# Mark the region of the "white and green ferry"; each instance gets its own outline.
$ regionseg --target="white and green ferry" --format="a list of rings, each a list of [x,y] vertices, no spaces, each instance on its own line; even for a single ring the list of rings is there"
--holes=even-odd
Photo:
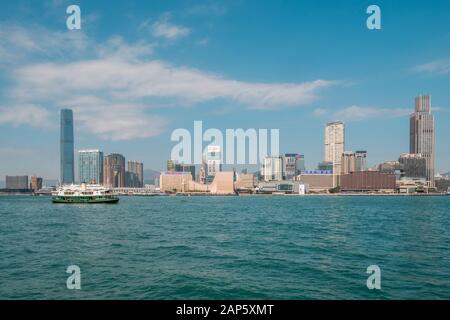
[[[52,202],[55,203],[116,203],[120,200],[116,195],[113,194],[111,189],[105,187],[97,184],[87,184],[83,183],[80,185],[64,185],[60,187],[54,192],[52,194]]]

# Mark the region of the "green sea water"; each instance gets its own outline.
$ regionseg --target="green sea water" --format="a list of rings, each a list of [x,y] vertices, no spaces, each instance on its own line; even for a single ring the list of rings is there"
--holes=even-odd
[[[297,197],[293,196],[263,197],[122,197],[118,205],[96,205],[52,204],[49,197],[1,196],[0,201],[0,299],[450,299],[450,197],[353,197],[331,196]],[[81,290],[69,290],[66,286],[68,265],[78,265],[81,270]],[[381,270],[381,290],[368,290],[366,268],[377,264]]]

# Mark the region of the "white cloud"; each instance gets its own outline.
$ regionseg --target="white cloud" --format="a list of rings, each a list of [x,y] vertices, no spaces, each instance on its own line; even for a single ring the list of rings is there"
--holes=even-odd
[[[160,37],[172,40],[182,37],[187,36],[191,32],[190,28],[179,25],[174,24],[169,21],[170,15],[168,14],[163,14],[159,20],[152,24],[152,33],[154,37]]]
[[[217,99],[228,99],[243,104],[252,109],[275,109],[291,106],[303,105],[317,99],[317,90],[337,84],[333,81],[319,80],[297,84],[289,83],[251,83],[228,79],[194,69],[182,67],[176,67],[158,60],[133,62],[128,60],[104,58],[94,60],[69,63],[49,64],[36,64],[20,68],[14,73],[18,85],[13,92],[17,99],[31,97],[42,99],[50,97],[61,98],[68,94],[84,94],[99,91],[117,99],[132,100],[146,98],[159,98],[176,99],[179,104],[185,105],[199,103]]]
[[[414,71],[419,72],[427,73],[440,74],[446,74],[450,73],[450,58],[445,58],[447,59],[443,59],[437,60],[417,66],[413,68]]]
[[[407,108],[391,108],[369,107],[365,107],[357,106],[353,105],[339,110],[334,111],[330,111],[326,109],[317,109],[312,113],[316,116],[324,116],[328,118],[336,120],[351,121],[358,121],[376,118],[392,118],[403,117],[407,116],[411,114],[412,110]]]
[[[93,96],[81,96],[65,101],[60,105],[73,109],[76,116],[76,120],[82,126],[82,130],[86,129],[90,132],[106,140],[127,140],[135,138],[144,138],[159,135],[165,128],[167,121],[164,117],[156,116],[146,115],[144,105],[129,103],[116,103]]]
[[[14,126],[23,125],[29,125],[35,127],[52,127],[51,117],[51,113],[47,109],[31,104],[23,104],[25,105],[3,106],[0,107],[0,124],[10,124]]]
[[[103,43],[97,44],[83,36],[80,44],[69,44],[56,42],[44,45],[32,37],[28,29],[20,28],[18,33],[4,34],[6,39],[0,39],[0,46],[6,54],[13,56],[20,47],[24,53],[23,63],[8,68],[11,86],[7,88],[6,101],[14,101],[11,105],[21,107],[5,107],[1,109],[0,124],[48,126],[50,114],[55,118],[60,107],[72,107],[76,113],[76,119],[85,131],[106,139],[121,140],[150,137],[161,134],[169,120],[158,114],[159,107],[193,107],[197,104],[219,100],[234,103],[235,107],[262,110],[273,110],[288,107],[302,106],[318,99],[320,90],[335,85],[340,82],[324,80],[316,80],[300,83],[272,83],[239,81],[196,69],[175,65],[159,60],[152,59],[153,45],[143,41],[132,44],[127,43],[120,37],[113,37]],[[67,52],[69,55],[78,50],[83,53],[84,60],[77,56],[67,59],[53,59]],[[42,29],[43,34],[39,35],[39,39],[48,39],[54,36],[60,39],[58,33]],[[31,59],[36,51],[45,53],[47,62],[38,62]],[[16,45],[7,47],[17,39]]]
[[[65,32],[53,31],[37,26],[33,26],[30,28],[14,25],[0,25],[0,66],[10,66],[11,63],[15,64],[22,63],[31,63],[34,59],[45,58],[55,60],[63,60],[86,51],[87,48],[92,45],[86,35],[82,32]]]

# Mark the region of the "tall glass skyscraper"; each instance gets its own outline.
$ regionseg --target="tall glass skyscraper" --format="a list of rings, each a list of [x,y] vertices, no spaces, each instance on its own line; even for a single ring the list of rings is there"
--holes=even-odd
[[[410,154],[421,154],[426,160],[426,172],[427,170],[426,179],[434,186],[435,162],[435,138],[434,117],[431,111],[431,97],[428,95],[420,96],[416,97],[415,102],[415,112],[410,117]]]
[[[79,150],[78,153],[79,182],[83,182],[88,183],[103,184],[103,152],[96,150]]]
[[[61,109],[60,128],[60,184],[70,184],[74,182],[74,145],[73,122],[73,114],[72,110],[68,109]]]

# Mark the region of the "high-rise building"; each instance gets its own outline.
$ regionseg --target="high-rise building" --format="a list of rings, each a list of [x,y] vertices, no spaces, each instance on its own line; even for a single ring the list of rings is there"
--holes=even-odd
[[[342,154],[341,167],[341,174],[348,174],[356,171],[356,156],[355,152],[350,151],[346,151]]]
[[[60,128],[60,180],[61,184],[70,184],[74,182],[74,145],[73,122],[73,114],[72,110],[68,109],[61,109]]]
[[[284,174],[286,179],[293,179],[298,175],[302,172],[301,171],[305,170],[305,165],[304,156],[299,154],[285,154],[283,163],[284,165]]]
[[[167,160],[167,171],[170,172],[175,171],[176,160],[169,159],[171,160]]]
[[[206,151],[203,156],[203,165],[205,169],[206,181],[207,182],[212,182],[216,173],[222,171],[222,160],[221,147],[219,146],[213,145],[209,145],[206,150]]]
[[[125,157],[120,154],[114,153],[110,154],[104,158],[103,175],[103,184],[109,187],[121,187],[121,188],[125,187]]]
[[[368,169],[367,166],[367,151],[361,151],[361,150],[355,152],[355,171],[365,171]]]
[[[325,161],[333,163],[334,186],[337,186],[339,183],[338,179],[341,172],[341,168],[342,154],[344,153],[345,143],[345,132],[344,123],[340,121],[336,122],[328,123],[325,128]]]
[[[33,176],[32,175],[30,185],[30,189],[34,191],[38,191],[38,190],[42,189],[43,179],[41,177]]]
[[[143,169],[143,163],[140,161],[133,161],[129,160],[128,163],[128,175],[131,179],[131,180],[127,186],[130,187],[136,187],[141,188],[144,186]]]
[[[78,164],[79,182],[82,183],[103,184],[103,152],[95,149],[90,150],[78,150]]]
[[[261,170],[262,179],[267,182],[270,181],[279,181],[283,180],[284,176],[283,171],[283,157],[281,156],[268,156],[264,158],[263,164]]]
[[[29,188],[28,183],[28,176],[24,175],[25,176],[6,176],[6,189],[15,190],[22,190],[27,189]]]
[[[305,156],[303,155],[298,155],[296,165],[297,163],[297,175],[301,173],[302,171],[306,170],[305,161]]]
[[[399,162],[403,171],[405,179],[406,178],[419,179],[423,179],[427,178],[427,165],[426,158],[419,154],[402,154],[399,159]]]
[[[341,167],[341,174],[347,174],[352,172],[356,172],[365,171],[367,170],[367,152],[365,151],[355,151],[357,152],[350,151],[346,151],[342,154]]]
[[[435,136],[434,117],[431,111],[431,97],[428,95],[421,95],[415,98],[415,112],[410,115],[410,154],[421,154],[426,160],[426,177],[430,184],[434,186],[435,162]]]

